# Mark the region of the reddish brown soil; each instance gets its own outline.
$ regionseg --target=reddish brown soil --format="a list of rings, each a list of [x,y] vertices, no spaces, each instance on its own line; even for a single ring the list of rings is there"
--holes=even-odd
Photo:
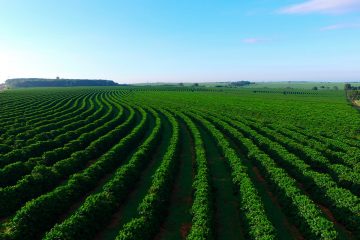
[[[186,197],[182,199],[183,202],[187,204],[192,204],[193,200],[192,197]]]
[[[258,168],[255,166],[254,165],[253,170],[257,178],[260,182],[265,184],[265,180],[260,173]]]
[[[254,165],[253,170],[259,182],[265,186],[266,193],[268,194],[272,202],[279,208],[281,208],[281,207],[278,202],[277,197],[270,191],[268,186],[265,180],[261,174],[260,175],[259,169],[255,166]],[[292,235],[295,239],[300,240],[305,240],[305,239],[301,234],[297,227],[289,222],[286,217],[284,221],[285,226],[289,229]]]
[[[86,199],[89,196],[97,191],[99,187],[102,187],[105,183],[107,179],[111,176],[111,174],[107,174],[99,181],[96,187],[89,192],[83,196],[75,203],[71,206],[69,210],[64,213],[60,216],[60,222],[64,221],[64,220],[80,207]]]
[[[177,200],[176,196],[179,191],[180,191],[179,187],[181,187],[175,182],[179,181],[179,176],[177,176],[173,185],[172,194],[171,192],[170,202],[183,205],[187,205],[191,206],[193,201],[193,200],[192,196],[183,196]],[[186,239],[186,237],[191,228],[191,223],[183,223],[179,229],[182,239]],[[167,231],[164,226],[165,222],[165,220],[161,225],[159,231],[154,238],[154,240],[158,240],[163,239]],[[194,144],[194,140],[190,137],[190,145],[192,146],[191,151],[191,158],[193,167],[196,163]],[[184,162],[180,160],[182,159],[182,155],[180,153],[179,158],[179,164],[178,169],[180,169],[184,163]],[[196,173],[196,172],[194,168],[192,168],[192,176],[194,180]],[[184,127],[184,131],[186,131],[191,137],[191,135],[189,131],[186,127]],[[167,214],[164,218],[165,219],[167,218]]]
[[[109,221],[108,228],[115,228],[121,220],[122,216],[122,212],[121,209],[114,214],[113,215],[110,222]]]
[[[181,226],[180,230],[182,239],[186,239],[186,237],[188,234],[190,230],[192,225],[190,224],[192,223],[185,223]]]
[[[325,206],[318,203],[319,204],[317,204],[322,211],[327,217],[327,218],[340,228],[342,229],[349,238],[351,238],[352,234],[346,227],[337,221],[333,215],[333,213],[326,207]]]
[[[352,239],[352,235],[351,231],[348,230],[344,225],[337,221],[330,209],[323,205],[319,203],[314,201],[314,202],[321,210],[331,222],[338,227],[351,239]],[[297,184],[300,189],[308,196],[310,196],[310,195],[306,190],[303,184],[298,182]]]

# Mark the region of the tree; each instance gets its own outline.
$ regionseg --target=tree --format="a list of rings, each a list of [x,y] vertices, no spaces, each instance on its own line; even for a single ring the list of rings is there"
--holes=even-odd
[[[251,84],[251,82],[247,81],[238,81],[234,82],[231,82],[230,85],[235,86],[245,86]]]
[[[311,89],[313,90],[318,90],[318,88],[316,86]]]

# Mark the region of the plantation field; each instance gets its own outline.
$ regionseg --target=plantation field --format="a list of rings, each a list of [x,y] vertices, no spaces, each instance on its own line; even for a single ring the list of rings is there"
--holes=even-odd
[[[285,89],[310,90],[316,87],[320,90],[343,90],[345,86],[345,82],[311,82],[291,81],[287,82],[283,81],[281,82],[254,82],[248,85],[241,86],[241,88],[254,88],[258,89],[262,88],[269,89],[267,88],[281,90]],[[235,88],[230,82],[201,82],[197,84],[201,87],[210,87],[208,88],[219,87],[217,88],[223,87],[227,88],[230,87]],[[159,83],[137,84],[137,86],[147,86],[149,87],[164,86],[183,87],[181,86],[190,87],[194,86],[194,83],[181,83],[181,85],[172,83],[163,83]],[[351,82],[350,84],[357,87],[360,86],[360,82]]]
[[[344,88],[345,83],[339,82],[299,82],[293,81],[295,82],[268,82],[270,83],[262,82],[257,82],[254,84],[252,84],[245,87],[254,88],[286,88],[307,89],[312,89],[313,87],[317,87],[319,91],[320,90],[324,90],[338,88],[339,90],[343,90]],[[355,82],[350,84],[353,86],[360,86],[360,82]]]
[[[0,239],[157,239],[231,239],[360,239],[360,113],[349,104],[342,89],[315,91],[304,89],[274,89],[268,90],[251,88],[231,89],[207,87],[138,87],[55,88],[4,90],[0,94]]]

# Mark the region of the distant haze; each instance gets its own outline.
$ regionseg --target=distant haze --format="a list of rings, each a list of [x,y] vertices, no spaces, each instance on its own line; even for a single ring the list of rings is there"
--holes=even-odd
[[[26,78],[30,77],[49,78],[70,78],[111,79],[119,83],[241,81],[360,81],[360,0],[334,0],[330,1],[316,0],[289,0],[215,1],[197,0],[172,1],[164,0],[102,1],[68,0],[58,1],[27,0],[1,1],[0,8],[0,84],[9,78]]]

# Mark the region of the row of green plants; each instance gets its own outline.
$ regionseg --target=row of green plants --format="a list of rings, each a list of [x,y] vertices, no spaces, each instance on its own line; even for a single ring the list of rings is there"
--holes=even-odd
[[[61,121],[61,117],[72,111],[79,111],[79,105],[75,105],[82,99],[100,95],[114,95],[115,91],[106,91],[80,90],[71,94],[67,94],[66,97],[58,97],[59,93],[48,96],[53,104],[48,106],[46,105],[46,101],[39,96],[35,99],[28,102],[26,109],[20,109],[17,104],[10,110],[16,115],[6,121],[3,119],[0,125],[0,139],[3,143],[6,136],[10,142],[10,140],[16,141],[16,135],[25,132],[30,129],[51,123]],[[10,115],[8,110],[3,111],[4,116]],[[87,107],[91,101],[86,100]],[[21,102],[26,102],[23,98]]]
[[[192,218],[192,222],[190,231],[186,239],[193,240],[209,240],[214,239],[213,226],[213,209],[210,178],[209,173],[204,146],[201,135],[197,127],[191,119],[187,116],[178,111],[175,113],[185,122],[189,129],[191,133],[194,142],[195,156],[195,174],[193,184],[192,186],[194,190],[193,197],[193,201],[191,209]]]
[[[126,161],[127,155],[125,153],[130,151],[134,148],[144,135],[148,119],[148,114],[142,109],[138,109],[141,113],[142,118],[140,122],[128,135],[124,137],[118,142],[108,151],[83,171],[79,173],[75,168],[71,172],[78,172],[69,177],[67,181],[53,190],[40,196],[32,200],[22,207],[8,223],[9,235],[9,239],[32,239],[41,237],[46,231],[50,230],[56,222],[61,221],[61,216],[65,213],[85,194],[95,187],[100,181],[104,177]],[[75,159],[69,162],[69,168],[74,163]],[[106,213],[106,208],[101,209]],[[132,127],[128,125],[126,127]]]
[[[257,135],[247,138],[236,129],[226,122],[212,116],[211,119],[216,125],[235,139],[245,152],[250,160],[253,161],[270,184],[285,212],[299,229],[306,239],[337,239],[337,233],[332,222],[326,219],[323,213],[318,208],[315,203],[298,188],[295,180],[287,174],[285,170],[277,166],[273,159],[254,144],[252,140],[260,138]],[[239,125],[233,121],[232,122],[235,126]],[[257,141],[263,141],[263,139],[259,140]],[[226,119],[223,116],[222,119]]]
[[[92,91],[86,90],[86,92],[80,91],[75,94],[69,94],[64,91],[61,95],[60,93],[44,95],[34,94],[34,91],[17,94],[8,94],[12,96],[1,100],[0,121],[0,155],[3,155],[17,148],[30,144],[21,140],[16,140],[16,134],[23,132],[23,126],[26,129],[31,129],[35,127],[32,125],[37,123],[35,119],[34,123],[30,120],[38,118],[37,113],[42,109],[41,113],[45,116],[48,115],[49,111],[53,111],[54,114],[57,111],[63,110],[74,106],[74,101],[81,97],[82,98],[95,93]]]
[[[27,141],[35,135],[39,133],[51,131],[67,125],[72,123],[72,122],[77,120],[79,115],[87,116],[92,112],[87,111],[89,108],[89,103],[93,101],[96,95],[94,94],[90,94],[82,99],[80,103],[79,98],[76,99],[74,106],[69,108],[65,111],[59,111],[61,112],[56,111],[57,113],[53,115],[49,114],[46,118],[46,120],[42,120],[36,119],[38,121],[35,123],[27,123],[31,125],[31,128],[26,130],[19,133],[14,137],[16,141]]]
[[[346,188],[353,192],[355,194],[359,195],[360,191],[360,173],[355,171],[351,168],[347,166],[341,164],[333,163],[314,149],[290,139],[285,136],[274,131],[269,130],[259,125],[254,125],[252,126],[257,132],[261,133],[268,138],[280,144],[288,150],[288,151],[293,153],[300,158],[306,163],[310,165],[313,169],[319,172],[324,172],[329,174],[339,186]]]
[[[341,150],[341,149],[336,151],[331,148],[331,144],[330,144],[326,142],[321,142],[317,140],[310,138],[307,136],[298,132],[292,131],[286,128],[281,126],[276,126],[278,127],[269,128],[280,133],[286,136],[287,137],[292,139],[297,142],[310,147],[314,149],[322,154],[335,163],[344,164],[350,167],[355,167],[357,163],[358,162],[352,158],[354,157],[352,157]]]
[[[248,174],[248,169],[247,168],[236,152],[220,131],[213,126],[209,121],[202,117],[200,113],[191,115],[196,119],[208,130],[217,142],[217,144],[222,151],[230,167],[233,183],[237,187],[239,192],[241,211],[246,217],[245,224],[243,225],[247,225],[247,238],[262,240],[269,239],[276,239],[276,233],[274,227],[267,217],[263,204],[257,191]]]
[[[249,103],[243,104],[238,102],[240,92],[234,91],[192,93],[191,89],[178,93],[171,88],[147,89],[103,89],[56,90],[50,93],[17,91],[5,93],[14,96],[12,101],[1,94],[0,99],[8,100],[9,106],[0,106],[0,158],[11,152],[19,154],[0,162],[0,216],[4,218],[1,230],[0,239],[91,239],[95,234],[104,229],[119,210],[149,162],[161,139],[163,121],[170,121],[174,131],[172,138],[180,131],[176,118],[184,121],[192,136],[195,151],[191,227],[186,239],[213,239],[215,234],[213,220],[212,192],[204,146],[199,129],[209,132],[217,143],[229,168],[240,205],[240,210],[245,239],[277,239],[279,235],[271,224],[277,220],[264,209],[262,199],[254,185],[250,166],[257,168],[286,216],[305,239],[332,239],[341,238],[342,231],[349,231],[353,238],[360,236],[360,203],[359,199],[360,143],[342,133],[336,135],[321,125],[318,130],[303,128],[308,123],[292,125],[294,119],[286,119],[286,113],[278,113],[275,109],[287,110],[287,106],[266,110],[271,104],[264,101],[252,101],[258,96],[249,96]],[[165,217],[177,169],[176,147],[171,141],[169,147],[159,169],[153,177],[151,186],[133,218],[123,226],[118,235],[117,239],[150,239],[158,232]],[[319,122],[319,114],[328,108],[315,109],[311,117]],[[300,102],[288,114],[290,118],[294,117]],[[273,110],[274,120],[267,117]],[[279,98],[270,102],[283,103]],[[305,96],[313,101],[317,96]],[[280,123],[273,123],[284,115]],[[22,102],[26,96],[28,103]]]
[[[82,169],[86,168],[89,162],[99,157],[108,150],[132,129],[135,123],[135,111],[130,107],[130,114],[125,122],[115,127],[109,122],[105,124],[100,128],[94,130],[96,138],[92,143],[83,150],[72,153],[70,157],[56,162],[53,166],[49,167],[42,165],[36,166],[29,175],[24,176],[16,185],[0,188],[0,212],[1,216],[6,216],[21,206],[27,201],[51,189],[68,176]],[[106,129],[105,133],[101,130]]]
[[[157,145],[160,139],[160,133],[162,125],[161,120],[157,112],[156,112],[149,108],[149,112],[155,116],[155,125],[150,134],[140,146],[136,150],[128,162],[117,169],[110,180],[103,186],[101,191],[88,196],[82,205],[69,217],[64,221],[56,225],[46,234],[45,239],[90,239],[107,224],[108,224],[111,219],[112,215],[126,198],[141,175],[142,172],[146,165],[150,163],[149,160]]]
[[[31,157],[38,156],[44,151],[54,146],[60,146],[54,141],[51,140],[56,137],[56,132],[62,133],[73,130],[79,127],[77,124],[72,124],[83,118],[81,117],[87,117],[92,113],[87,111],[86,112],[86,104],[84,101],[82,106],[78,106],[81,111],[85,111],[86,113],[78,118],[80,114],[76,113],[72,114],[71,118],[64,120],[71,126],[61,125],[64,121],[59,121],[60,125],[56,125],[56,130],[53,132],[49,132],[54,129],[48,129],[49,131],[48,135],[48,139],[41,139],[38,141],[28,144],[26,144],[25,140],[20,140],[18,146],[13,146],[11,151],[1,156],[0,157],[0,167],[3,167],[15,161],[27,161]],[[46,136],[46,132],[42,127],[38,127],[28,131],[30,131],[37,134]]]
[[[176,104],[181,108],[188,108],[193,104],[201,111],[208,110],[212,112],[221,113],[221,117],[231,114],[231,119],[244,119],[244,117],[252,119],[260,119],[260,121],[254,121],[262,124],[263,125],[269,125],[273,123],[272,119],[265,118],[263,112],[259,111],[253,114],[252,112],[248,113],[243,109],[245,109],[250,111],[263,109],[257,106],[251,106],[246,102],[246,108],[242,108],[241,103],[228,101],[221,102],[221,96],[217,95],[218,96],[204,96],[203,99],[208,101],[208,104],[202,101],[202,95],[197,95],[193,98],[189,95],[185,96],[171,92],[172,93],[158,93],[156,98],[150,99],[155,95],[147,94],[150,96],[145,96],[145,94],[139,95],[139,99],[144,98],[148,101],[159,102],[165,102],[171,106]],[[332,151],[336,152],[340,155],[342,155],[342,159],[348,158],[348,162],[352,161],[356,162],[357,159],[360,159],[358,154],[359,148],[356,148],[357,144],[353,139],[344,137],[345,135],[338,133],[337,136],[329,131],[329,129],[325,129],[326,125],[319,127],[318,131],[311,129],[305,130],[300,124],[295,127],[296,132],[307,133],[309,138],[317,140],[322,143],[323,141],[330,146]],[[316,194],[320,197],[316,197],[312,192],[306,192],[311,198],[313,200],[324,204],[325,201],[319,201],[321,195],[323,199],[326,194]],[[341,199],[345,199],[353,194],[349,191],[345,191],[348,189],[339,188],[335,181],[335,186],[334,191],[341,191],[347,196]],[[291,123],[292,119],[288,120],[287,118],[291,117],[292,112],[288,113],[284,112],[287,116],[281,120],[281,126],[283,122],[288,126],[292,126],[288,123]],[[277,161],[277,163],[281,163],[280,158],[265,149],[270,157]],[[319,113],[323,112],[323,109],[317,109],[316,112],[312,112],[311,119],[318,117]],[[301,102],[297,107],[307,107],[307,103]],[[333,212],[333,204],[325,204]],[[285,166],[285,165],[281,165],[288,173],[293,174]],[[269,113],[273,110],[269,104],[264,103],[264,106],[269,105]],[[330,185],[334,183],[334,180],[330,177],[329,189],[330,189]],[[356,208],[356,201],[349,201],[352,203],[348,205],[355,204],[354,211]],[[276,119],[278,113],[273,111],[272,113]],[[304,182],[302,179],[296,178],[300,184]],[[177,100],[181,100],[181,103],[177,104],[176,99]],[[355,171],[359,170],[359,166],[353,170]],[[335,105],[341,107],[340,102]],[[294,106],[294,112],[298,111]],[[298,157],[303,161],[303,157]],[[340,168],[341,166],[338,165],[335,167]],[[322,176],[321,172],[317,173]],[[263,104],[263,102],[259,102],[259,104]],[[358,166],[355,162],[355,167]],[[340,218],[336,217],[337,221]],[[253,98],[248,101],[251,102]],[[350,121],[353,123],[357,121]],[[319,117],[315,120],[318,121]],[[355,211],[351,214],[354,215]],[[226,98],[230,98],[227,95]],[[327,179],[329,176],[325,176]],[[239,104],[241,107],[238,108]]]
[[[348,138],[345,138],[330,132],[322,133],[318,134],[314,134],[314,132],[308,129],[300,128],[299,127],[286,125],[286,128],[290,129],[290,130],[295,132],[299,132],[303,134],[308,138],[313,139],[320,142],[324,144],[328,144],[330,148],[334,150],[335,151],[340,151],[346,153],[346,155],[354,157],[355,156],[360,156],[360,145],[359,141]],[[357,157],[352,159],[359,161]]]
[[[33,129],[38,127],[40,128],[42,127],[51,129],[52,125],[48,126],[47,125],[52,123],[56,123],[59,121],[67,120],[67,116],[73,117],[77,115],[72,112],[81,112],[86,107],[86,103],[89,99],[95,93],[89,93],[87,94],[70,100],[65,106],[61,106],[61,109],[51,109],[53,108],[48,109],[48,114],[40,117],[34,118],[36,116],[32,116],[32,119],[26,119],[26,124],[22,126],[10,126],[9,130],[5,133],[3,137],[6,137],[10,140],[21,140],[21,136],[26,140],[27,135],[31,135]],[[56,122],[53,121],[56,120]],[[29,131],[29,133],[26,132]],[[57,125],[60,126],[62,125]]]
[[[53,149],[49,148],[43,153],[41,157],[33,157],[26,160],[16,162],[8,165],[1,169],[0,170],[0,186],[2,187],[14,184],[23,176],[31,172],[32,169],[37,165],[42,164],[50,166],[60,160],[69,157],[71,154],[84,148],[98,137],[102,133],[94,130],[98,129],[102,129],[104,134],[108,128],[100,127],[107,123],[113,122],[114,126],[123,118],[124,118],[123,109],[119,109],[118,114],[112,119],[111,119],[115,113],[114,106],[105,101],[104,101],[94,114],[85,119],[79,121],[73,124],[83,126],[71,131],[66,131],[62,134],[55,137],[52,141],[57,148]]]
[[[349,190],[339,187],[327,173],[322,173],[312,170],[310,166],[293,154],[288,152],[284,147],[277,143],[272,141],[253,130],[249,127],[239,122],[231,122],[248,137],[255,142],[257,146],[269,154],[271,158],[275,160],[278,164],[289,172],[295,179],[303,184],[307,192],[310,193],[311,198],[329,207],[337,220],[345,225],[350,230],[358,234],[360,226],[359,224],[360,218],[359,214],[360,204],[359,197],[353,194]]]
[[[75,119],[70,123],[62,127],[62,129],[66,128],[67,132],[73,131],[84,126],[90,122],[92,122],[106,114],[105,107],[108,107],[107,103],[110,103],[109,98],[107,94],[97,94],[93,100],[87,102],[86,111],[82,112],[79,117]],[[39,141],[47,140],[49,139],[53,139],[57,137],[63,133],[61,129],[57,128],[46,132],[46,131],[31,137],[32,138],[26,141],[26,145]]]
[[[279,133],[283,135],[288,138],[294,140],[291,142],[296,142],[298,146],[303,145],[302,148],[311,149],[310,152],[318,151],[320,155],[323,155],[322,158],[326,158],[336,163],[348,165],[350,167],[360,168],[359,160],[360,158],[360,149],[344,143],[344,140],[349,141],[349,139],[337,140],[335,138],[331,138],[325,137],[319,134],[314,134],[314,131],[301,128],[289,125],[283,122],[274,124],[267,124],[263,122],[247,117],[233,115],[229,118],[245,123],[250,126],[252,126],[261,131],[270,130],[270,129]]]
[[[22,110],[28,109],[29,105],[31,107],[38,106],[39,104],[39,109],[46,106],[47,105],[56,104],[58,99],[59,100],[63,99],[68,95],[66,94],[56,94],[55,96],[51,97],[50,95],[42,96],[36,96],[32,93],[27,93],[23,95],[19,95],[13,94],[11,96],[6,94],[4,91],[0,96],[0,99],[3,104],[0,107],[1,110],[8,113],[0,116],[0,120],[9,119],[16,115],[16,111],[14,112],[8,111],[16,107],[19,111]]]
[[[131,240],[140,240],[151,239],[160,227],[170,196],[173,184],[175,172],[177,167],[177,154],[179,147],[179,126],[177,121],[168,111],[162,111],[170,121],[172,130],[172,134],[169,145],[160,165],[152,177],[152,182],[149,190],[138,207],[137,212],[138,216],[126,223],[119,232],[116,238],[118,240],[122,240],[126,239]]]
[[[72,124],[80,119],[84,119],[92,114],[94,110],[98,109],[101,105],[100,101],[104,101],[102,100],[109,95],[104,93],[100,93],[98,94],[94,94],[84,101],[81,106],[71,114],[71,112],[62,116],[52,118],[48,123],[42,124],[37,127],[34,124],[30,124],[36,128],[34,129],[33,128],[33,133],[30,131],[23,132],[17,135],[15,139],[25,141],[27,145],[30,142],[34,139],[38,139],[34,135],[38,134],[39,132],[44,133],[51,133],[56,134],[56,132],[60,130],[57,126],[58,123],[61,123],[62,128],[70,128]],[[38,141],[42,140],[41,136],[40,134]],[[35,131],[38,127],[40,131]],[[77,115],[75,118],[73,114]]]
[[[9,122],[4,121],[1,123],[2,131],[1,138],[2,142],[9,145],[13,145],[16,141],[16,135],[26,131],[27,130],[31,129],[32,125],[32,124],[25,122],[24,117],[18,116],[19,117],[15,120],[17,121],[11,120],[9,120]],[[79,107],[80,105],[79,100],[83,100],[84,103],[86,101],[83,99],[87,97],[85,95],[82,99],[80,98],[76,98],[68,100],[66,104],[64,104],[66,108],[75,107]],[[40,126],[42,125],[37,125]]]
[[[85,115],[82,115],[82,117],[88,117],[85,119],[78,119],[78,121],[74,121],[73,124],[68,125],[63,128],[57,128],[56,130],[52,130],[48,132],[44,132],[38,131],[38,134],[35,135],[34,138],[30,139],[27,141],[20,141],[20,145],[22,145],[17,148],[14,144],[12,147],[12,151],[8,152],[8,153],[1,156],[3,161],[2,165],[6,165],[6,162],[17,161],[26,161],[30,157],[39,153],[41,156],[41,149],[52,149],[50,148],[45,148],[51,146],[51,140],[55,140],[55,146],[58,141],[60,145],[59,139],[65,138],[67,131],[75,130],[83,124],[86,124],[90,122],[94,119],[93,115],[86,116],[90,114],[86,113]],[[90,107],[89,108],[95,109],[95,105]],[[96,98],[96,104],[100,104]],[[35,151],[32,154],[32,148]],[[44,147],[40,147],[43,143]],[[42,139],[44,141],[38,141]]]
[[[1,124],[14,124],[14,122],[21,126],[22,120],[26,119],[30,120],[40,116],[46,116],[47,110],[50,109],[56,110],[56,109],[60,110],[64,109],[72,104],[74,100],[82,95],[82,92],[74,98],[74,94],[60,94],[41,96],[34,96],[29,99],[28,95],[21,95],[17,100],[13,95],[11,98],[11,104],[5,102],[3,106],[8,106],[8,109],[2,109],[2,112],[6,114],[0,116]],[[26,93],[31,96],[30,93]]]

